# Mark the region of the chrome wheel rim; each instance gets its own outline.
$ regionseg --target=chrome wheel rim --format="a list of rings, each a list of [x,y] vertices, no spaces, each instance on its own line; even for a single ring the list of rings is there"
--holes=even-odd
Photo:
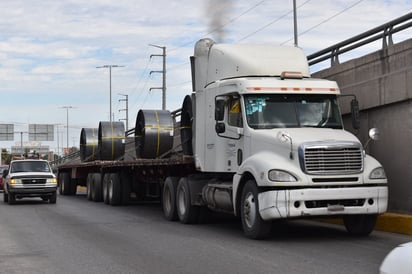
[[[250,228],[254,225],[254,224],[256,220],[256,205],[253,193],[249,192],[246,196],[244,201],[243,210],[243,215],[245,223],[249,229]]]

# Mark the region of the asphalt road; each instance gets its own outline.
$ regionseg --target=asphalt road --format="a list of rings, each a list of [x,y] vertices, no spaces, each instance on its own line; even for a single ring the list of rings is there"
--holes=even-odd
[[[271,238],[263,241],[249,240],[243,236],[240,223],[237,219],[223,215],[212,216],[207,222],[195,225],[183,225],[177,222],[169,222],[164,219],[159,204],[135,204],[117,207],[87,201],[84,195],[71,196],[59,196],[55,205],[44,203],[39,199],[20,200],[17,204],[10,206],[0,201],[0,273],[248,273],[377,273],[380,264],[387,253],[393,248],[401,243],[412,241],[412,236],[380,232],[375,232],[367,238],[358,238],[349,236],[342,227],[313,221],[290,221],[276,223]]]

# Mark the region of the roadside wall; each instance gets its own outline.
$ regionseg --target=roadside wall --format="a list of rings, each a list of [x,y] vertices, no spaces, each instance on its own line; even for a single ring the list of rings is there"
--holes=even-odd
[[[337,81],[341,89],[342,94],[355,94],[360,104],[361,116],[361,128],[358,133],[353,130],[350,124],[350,97],[343,97],[340,101],[346,128],[356,134],[364,145],[368,138],[368,130],[373,127],[379,128],[382,138],[378,141],[372,141],[366,151],[376,158],[384,166],[389,182],[389,211],[412,214],[412,77],[412,38],[387,48],[315,73],[311,76],[318,78],[324,78]]]

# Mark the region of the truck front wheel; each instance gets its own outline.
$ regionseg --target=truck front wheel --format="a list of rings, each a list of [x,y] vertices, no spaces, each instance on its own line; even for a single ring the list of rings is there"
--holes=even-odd
[[[188,179],[187,177],[182,177],[179,181],[176,193],[177,205],[177,212],[180,222],[186,224],[190,224],[194,223],[198,220],[200,207],[191,204],[191,196]]]
[[[265,238],[270,234],[271,228],[271,223],[263,220],[260,215],[259,210],[258,194],[258,190],[256,184],[254,180],[248,180],[243,189],[241,199],[241,208],[240,206],[241,214],[241,218],[243,230],[245,235],[250,238],[255,239],[261,239]]]
[[[375,226],[377,218],[377,215],[373,214],[362,214],[360,215],[346,215],[343,217],[343,221],[346,228],[349,233],[356,236],[368,236],[373,230]]]
[[[164,183],[163,190],[162,200],[163,212],[166,219],[170,221],[175,221],[179,218],[178,217],[176,206],[176,195],[178,183],[178,178],[176,177],[167,177]]]

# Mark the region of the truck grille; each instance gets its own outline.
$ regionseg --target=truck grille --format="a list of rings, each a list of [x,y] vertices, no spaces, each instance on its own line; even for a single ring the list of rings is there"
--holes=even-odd
[[[348,142],[343,143],[313,144],[305,144],[300,150],[300,158],[302,167],[305,172],[309,174],[349,174],[358,173],[363,170],[363,159],[362,150],[359,144]]]
[[[45,184],[47,179],[41,178],[31,178],[29,179],[22,179],[22,183],[25,184]]]

